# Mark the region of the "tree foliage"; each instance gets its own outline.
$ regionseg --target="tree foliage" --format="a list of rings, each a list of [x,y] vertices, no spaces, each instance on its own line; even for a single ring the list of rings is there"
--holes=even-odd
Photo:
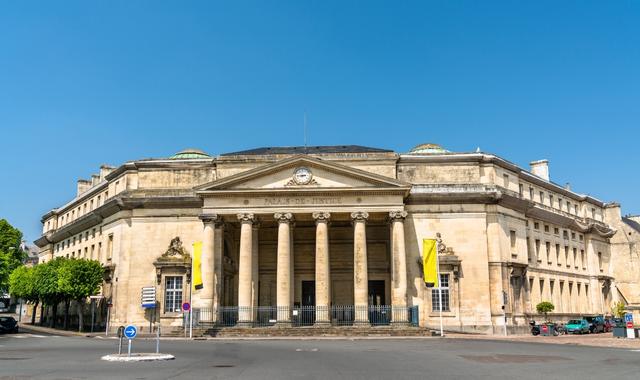
[[[22,266],[15,269],[10,276],[10,285],[12,294],[36,304],[40,302],[52,308],[52,314],[51,327],[55,322],[58,304],[65,302],[65,328],[68,320],[69,303],[75,300],[78,304],[80,323],[81,329],[83,306],[86,298],[99,292],[103,279],[104,269],[98,261],[82,259],[70,259],[59,257],[48,262],[29,268]]]
[[[536,309],[538,313],[540,313],[544,314],[546,320],[547,319],[548,321],[548,313],[552,312],[555,308],[555,307],[552,303],[547,301],[543,301],[536,305]]]
[[[13,270],[18,267],[21,266],[26,254],[21,248],[22,234],[19,230],[15,228],[5,219],[0,219],[0,293],[9,289],[9,277]]]
[[[611,311],[614,316],[618,318],[623,318],[626,312],[625,309],[625,305],[623,302],[619,301],[612,304]]]

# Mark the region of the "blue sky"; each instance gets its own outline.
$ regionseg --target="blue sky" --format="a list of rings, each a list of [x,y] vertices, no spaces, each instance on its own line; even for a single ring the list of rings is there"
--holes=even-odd
[[[553,181],[572,184],[574,190],[622,203],[624,213],[640,213],[638,158],[640,104],[640,2],[634,1],[490,1],[390,1],[386,2],[312,1],[200,1],[72,1],[54,2],[0,2],[0,132],[4,159],[0,167],[0,215],[22,230],[30,241],[40,236],[40,215],[74,197],[76,179],[89,177],[103,163],[116,164],[147,157],[165,157],[186,147],[197,147],[214,154],[262,146],[303,145],[303,112],[308,114],[310,145],[358,144],[404,151],[421,142],[436,142],[453,151],[471,151],[479,147],[527,167],[529,161],[548,157]]]

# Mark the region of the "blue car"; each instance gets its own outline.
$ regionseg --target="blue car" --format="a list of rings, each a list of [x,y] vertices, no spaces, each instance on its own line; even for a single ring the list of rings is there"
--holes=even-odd
[[[579,334],[590,333],[590,324],[587,320],[583,319],[573,319],[575,320],[571,320],[566,323],[565,328],[567,333],[575,333]]]

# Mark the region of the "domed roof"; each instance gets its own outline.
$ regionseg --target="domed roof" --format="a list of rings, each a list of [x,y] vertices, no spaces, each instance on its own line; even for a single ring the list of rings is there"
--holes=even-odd
[[[189,148],[181,151],[177,153],[170,157],[168,158],[173,160],[186,159],[205,159],[210,158],[212,157],[203,151],[198,149]]]
[[[432,143],[424,143],[426,144],[421,144],[417,146],[410,150],[409,154],[438,154],[449,153],[451,152],[441,147],[440,145]]]

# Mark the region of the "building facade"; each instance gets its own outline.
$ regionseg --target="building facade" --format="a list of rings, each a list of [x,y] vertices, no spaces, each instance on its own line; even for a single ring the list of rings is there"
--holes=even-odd
[[[410,308],[420,326],[433,327],[439,325],[439,293],[424,286],[421,269],[422,239],[442,238],[440,269],[444,326],[447,330],[492,333],[526,330],[529,320],[536,317],[535,304],[547,300],[557,305],[551,317],[562,321],[578,315],[608,313],[612,302],[618,299],[612,261],[611,240],[617,231],[605,219],[609,205],[549,181],[548,161],[533,161],[529,171],[490,153],[453,153],[433,144],[423,144],[406,153],[358,146],[263,148],[212,156],[196,150],[186,150],[169,158],[131,161],[116,168],[105,166],[89,180],[79,180],[76,198],[43,216],[43,236],[37,240],[41,263],[58,256],[100,259],[107,271],[102,291],[110,310],[109,320],[111,327],[133,322],[144,330],[150,321],[160,321],[163,326],[182,326],[181,302],[191,300],[201,319],[220,323],[222,309],[233,313],[233,324],[255,326],[261,310],[271,310],[267,319],[279,326],[294,325],[299,312],[310,311],[312,324],[323,326],[342,321],[364,326],[371,324],[372,310],[381,310],[389,324],[408,322],[405,311]],[[141,287],[157,288],[159,307],[153,311],[140,308]],[[192,285],[194,244],[202,246],[195,263],[201,270],[201,284]]]

